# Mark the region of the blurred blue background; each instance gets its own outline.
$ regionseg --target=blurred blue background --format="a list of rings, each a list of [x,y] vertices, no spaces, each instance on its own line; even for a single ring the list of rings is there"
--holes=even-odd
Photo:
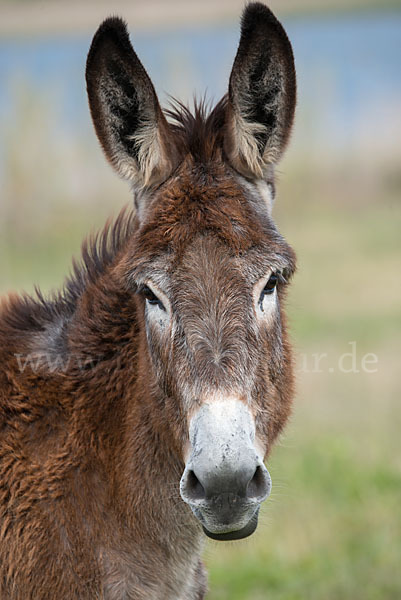
[[[367,128],[372,141],[378,137],[388,144],[394,136],[394,120],[400,122],[401,83],[400,72],[401,40],[401,12],[394,9],[383,12],[375,11],[363,13],[286,17],[285,25],[293,45],[298,73],[300,110],[304,110],[298,120],[298,128],[306,128],[314,143],[321,145],[322,141],[338,149],[346,149],[357,140],[366,140]],[[2,85],[0,100],[0,118],[3,123],[18,120],[15,96],[18,83],[23,82],[41,91],[50,89],[58,105],[52,107],[56,113],[59,127],[78,132],[89,125],[84,79],[85,59],[91,39],[91,32],[79,35],[72,34],[22,37],[7,36],[0,40],[0,74]],[[184,27],[142,31],[135,31],[131,26],[133,43],[155,84],[161,100],[168,102],[168,92],[186,102],[190,102],[195,92],[216,101],[226,92],[229,73],[238,42],[238,26],[235,21],[217,25],[210,24],[199,26],[191,23]]]

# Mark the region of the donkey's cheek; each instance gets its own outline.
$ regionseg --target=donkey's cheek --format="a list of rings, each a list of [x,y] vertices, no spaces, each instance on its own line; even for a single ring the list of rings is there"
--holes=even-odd
[[[170,380],[169,371],[166,367],[166,362],[168,365],[168,358],[170,349],[169,340],[170,326],[169,321],[169,317],[165,318],[160,314],[163,310],[153,307],[149,310],[150,315],[146,314],[146,335],[149,351],[149,357],[153,367],[158,383],[162,389],[165,389],[168,381]]]

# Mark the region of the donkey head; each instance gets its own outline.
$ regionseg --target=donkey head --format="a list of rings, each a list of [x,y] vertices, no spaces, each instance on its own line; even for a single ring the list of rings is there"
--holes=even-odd
[[[274,226],[270,213],[274,192],[274,168],[288,141],[295,107],[295,73],[291,46],[281,24],[263,4],[253,3],[244,10],[240,42],[230,78],[228,95],[207,115],[203,105],[196,106],[193,115],[182,105],[162,113],[152,82],[131,46],[124,23],[118,17],[105,20],[94,37],[87,61],[87,86],[91,111],[96,131],[107,157],[119,174],[133,182],[138,222],[118,267],[122,284],[137,292],[137,303],[143,335],[139,361],[145,361],[154,396],[159,398],[159,407],[185,466],[180,483],[181,496],[201,523],[206,534],[217,539],[239,539],[252,533],[256,528],[260,503],[270,494],[271,480],[263,461],[288,417],[293,393],[291,355],[286,336],[283,303],[286,285],[295,268],[295,255]]]

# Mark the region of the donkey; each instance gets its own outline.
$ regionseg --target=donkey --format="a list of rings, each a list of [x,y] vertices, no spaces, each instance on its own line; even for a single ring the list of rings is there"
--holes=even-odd
[[[287,284],[295,268],[295,254],[277,230],[270,214],[274,195],[274,168],[286,145],[292,125],[296,93],[292,47],[281,25],[265,5],[253,2],[244,9],[239,46],[230,77],[228,93],[211,111],[196,101],[193,111],[178,103],[162,113],[152,82],[131,46],[124,21],[114,17],[103,22],[95,35],[88,55],[86,75],[89,104],[97,136],[111,165],[134,186],[135,210],[125,210],[98,235],[83,244],[81,263],[76,262],[63,290],[46,299],[39,292],[34,296],[7,296],[0,306],[0,600],[202,600],[208,587],[201,556],[205,535],[217,540],[236,540],[251,535],[257,527],[259,507],[269,494],[272,485],[264,461],[289,416],[293,394],[292,362],[283,307]]]

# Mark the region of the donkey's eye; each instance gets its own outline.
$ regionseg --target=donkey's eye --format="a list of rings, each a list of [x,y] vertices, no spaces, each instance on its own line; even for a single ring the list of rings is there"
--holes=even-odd
[[[278,281],[278,278],[277,274],[273,273],[270,277],[263,290],[262,289],[261,300],[266,295],[272,294],[273,293]]]
[[[163,310],[165,310],[163,303],[159,300],[152,290],[147,286],[144,286],[141,290],[142,293],[146,300],[148,304],[156,306],[156,305]]]
[[[272,295],[277,285],[279,278],[279,277],[276,273],[272,273],[270,277],[262,291],[260,295],[259,302],[259,306],[261,311],[264,312],[263,303],[264,298],[268,295]]]

